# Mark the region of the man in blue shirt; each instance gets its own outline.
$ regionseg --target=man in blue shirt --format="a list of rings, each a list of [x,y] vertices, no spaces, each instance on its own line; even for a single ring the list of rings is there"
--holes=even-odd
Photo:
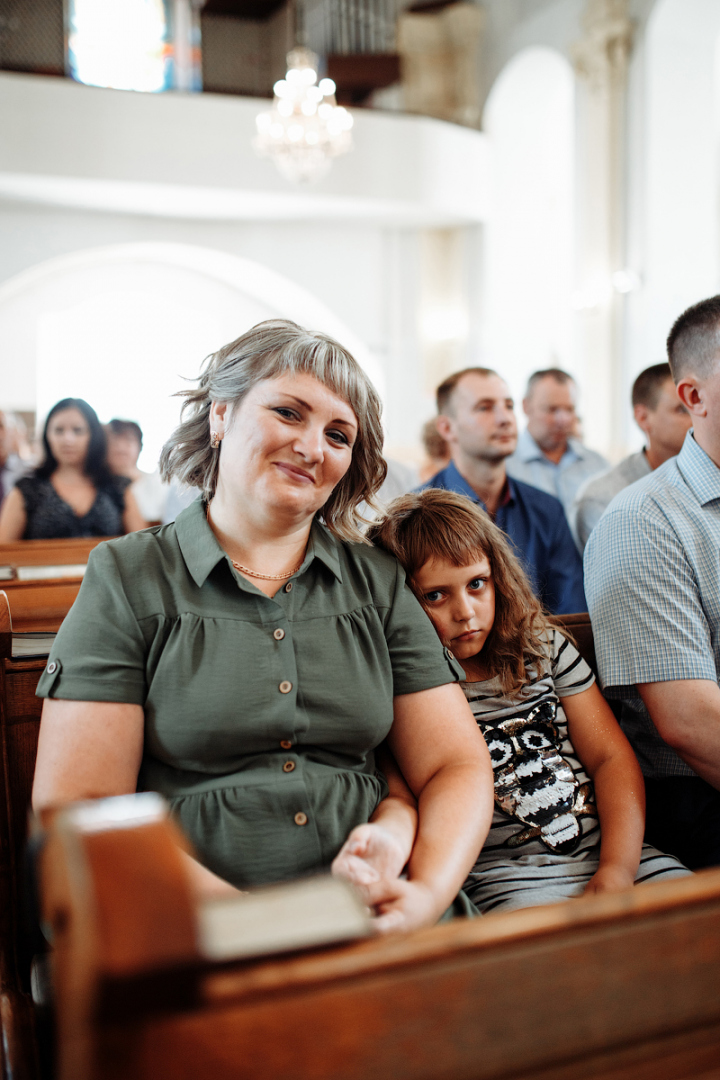
[[[694,423],[679,454],[616,496],[591,534],[585,553],[586,581],[600,675],[606,695],[622,699],[622,725],[637,754],[645,779],[647,795],[646,839],[694,869],[720,863],[720,295],[693,306],[676,321],[668,339],[668,354],[678,396]]]
[[[508,475],[556,496],[562,503],[569,522],[574,497],[580,486],[592,477],[608,468],[608,462],[598,453],[588,448],[572,434],[577,418],[575,409],[577,394],[576,381],[567,373],[557,367],[534,372],[529,379],[522,407],[527,417],[527,427],[520,437],[515,451],[507,462]]]
[[[437,392],[439,432],[450,446],[452,462],[422,486],[456,491],[479,503],[508,535],[528,574],[538,596],[549,611],[559,614],[586,611],[580,559],[559,501],[536,488],[506,476],[505,461],[517,444],[517,429],[513,401],[506,383],[496,372],[485,368],[469,368],[455,374],[443,382]]]

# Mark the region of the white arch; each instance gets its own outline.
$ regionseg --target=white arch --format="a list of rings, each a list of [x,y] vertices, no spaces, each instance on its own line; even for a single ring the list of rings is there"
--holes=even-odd
[[[2,402],[6,407],[35,408],[41,415],[56,399],[68,395],[86,396],[97,403],[103,421],[121,413],[139,420],[149,435],[147,466],[177,418],[179,404],[169,396],[183,385],[182,378],[195,375],[204,356],[262,319],[281,316],[334,336],[350,350],[383,394],[382,368],[365,344],[312,293],[259,263],[211,249],[171,243],[130,243],[83,250],[38,264],[0,285],[0,334],[5,350]]]
[[[518,52],[504,67],[494,84],[485,106],[484,125],[491,145],[493,174],[492,208],[487,225],[485,311],[485,351],[488,362],[501,371],[518,393],[530,371],[556,363],[572,368],[572,323],[570,302],[573,272],[574,77],[568,60],[553,48],[531,47]]]
[[[273,309],[277,314],[334,336],[349,349],[373,381],[380,393],[384,392],[384,376],[377,360],[363,342],[328,308],[309,291],[260,263],[213,249],[178,243],[149,242],[112,245],[83,250],[44,261],[20,273],[0,284],[0,308],[11,299],[75,269],[138,262],[185,268],[227,285]]]

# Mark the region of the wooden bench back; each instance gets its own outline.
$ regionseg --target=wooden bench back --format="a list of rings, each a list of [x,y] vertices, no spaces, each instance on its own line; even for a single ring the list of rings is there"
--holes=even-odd
[[[574,641],[580,654],[597,676],[597,665],[592,628],[589,613],[584,613],[569,614],[557,616],[560,625],[567,631]]]
[[[0,586],[6,591],[11,607],[14,631],[39,631],[56,632],[76,597],[82,581],[82,573],[77,568],[86,565],[90,553],[104,538],[70,539],[20,541],[0,545],[0,571],[13,576],[0,581]],[[47,571],[50,576],[34,579],[24,579],[21,574],[28,568]],[[52,567],[58,567],[58,576],[52,576]]]
[[[23,861],[42,702],[34,694],[45,663],[43,658],[10,660],[10,610],[4,593],[0,592],[0,748],[2,755],[0,802],[0,1021],[7,1044],[14,1047],[15,1070],[26,1068],[28,1077],[35,1076],[35,1050],[32,1039],[32,1013],[28,991],[30,944],[24,931]],[[587,615],[564,617],[586,659],[593,663],[592,634]],[[25,581],[14,591],[4,582],[14,616],[22,596],[31,602],[57,583]],[[32,624],[31,614],[24,620],[20,606],[19,629],[57,629],[74,597],[67,593],[54,624]],[[69,582],[58,583],[67,588]]]
[[[14,569],[33,566],[57,566],[86,564],[91,551],[106,538],[91,537],[87,538],[54,539],[44,540],[24,540],[0,544],[0,567]]]
[[[5,593],[0,591],[0,748],[1,758],[0,781],[0,1018],[5,1057],[3,1076],[26,1080],[34,1080],[39,1070],[32,1002],[29,992],[29,971],[31,947],[25,924],[24,854],[42,703],[34,694],[46,662],[44,658],[10,660],[11,636],[10,611]]]
[[[580,1076],[608,1080],[674,1080],[720,1076],[720,870],[607,896],[588,897],[552,906],[465,920],[412,934],[264,961],[213,965],[199,956],[190,897],[170,828],[162,822],[86,831],[65,814],[53,824],[42,872],[47,918],[55,928],[59,1042],[58,1080],[255,1080],[286,1077],[301,1080],[570,1080]]]

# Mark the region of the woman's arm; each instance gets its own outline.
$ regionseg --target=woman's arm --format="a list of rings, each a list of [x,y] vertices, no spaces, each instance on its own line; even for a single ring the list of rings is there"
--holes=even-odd
[[[645,798],[644,781],[634,753],[597,686],[593,685],[584,691],[561,699],[567,719],[570,739],[582,764],[593,781],[601,831],[600,861],[598,870],[586,887],[585,893],[619,891],[632,886],[638,869],[644,832]]]
[[[78,800],[104,797],[135,792],[143,749],[144,715],[141,705],[46,699],[43,706],[32,798],[33,808],[37,811]]]
[[[136,501],[134,494],[128,486],[125,492],[125,506],[122,519],[123,529],[125,534],[147,528],[147,523],[142,516]]]
[[[4,500],[0,512],[0,543],[12,542],[23,538],[27,522],[27,518],[24,500],[21,493],[17,488],[12,488]]]
[[[46,699],[43,708],[32,796],[33,809],[37,812],[80,800],[134,793],[143,752],[144,714],[141,706],[133,704]],[[191,884],[198,899],[235,894],[237,890],[189,856],[183,854]]]
[[[408,784],[418,801],[418,834],[407,868],[407,879],[384,880],[368,890],[378,912],[377,930],[408,930],[435,923],[452,902],[475,861],[489,830],[493,809],[493,775],[488,751],[460,687],[455,684],[447,684],[427,690],[396,697],[394,701],[394,720],[388,743]]]
[[[405,782],[387,745],[383,743],[375,752],[376,765],[382,770],[388,782],[389,794],[378,806],[369,822],[353,829],[332,864],[332,872],[353,882],[361,891],[381,880],[394,880],[401,874],[409,858],[415,838],[417,825],[417,806],[415,798]]]

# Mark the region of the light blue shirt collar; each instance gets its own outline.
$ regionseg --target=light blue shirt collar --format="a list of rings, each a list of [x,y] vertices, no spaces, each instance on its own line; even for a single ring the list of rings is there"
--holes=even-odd
[[[701,505],[705,505],[720,498],[720,470],[708,455],[698,444],[694,438],[694,429],[690,429],[687,433],[682,447],[677,459],[677,467],[688,486],[697,497]]]
[[[519,436],[516,452],[517,458],[527,464],[537,460],[558,468],[563,464],[567,465],[576,460],[583,460],[582,443],[572,438],[568,439],[568,446],[560,461],[557,465],[545,456],[539,445],[526,428]]]

